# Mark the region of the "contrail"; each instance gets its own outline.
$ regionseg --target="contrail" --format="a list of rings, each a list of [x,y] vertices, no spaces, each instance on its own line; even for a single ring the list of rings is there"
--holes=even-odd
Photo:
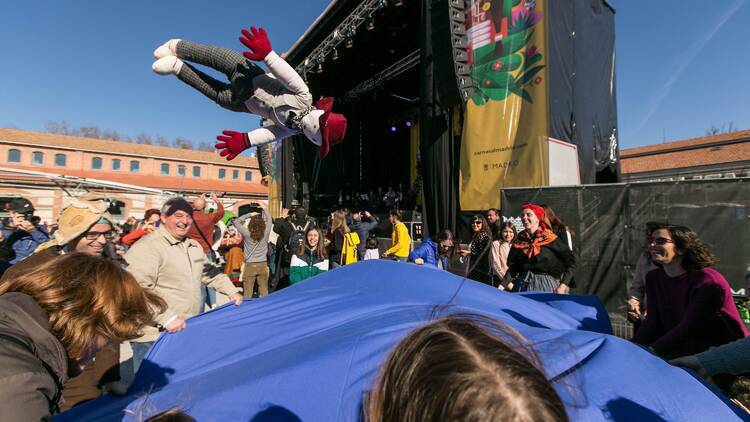
[[[672,87],[686,67],[690,64],[710,41],[724,24],[743,6],[746,0],[736,0],[719,18],[714,24],[709,26],[707,31],[677,58],[677,62],[675,66],[676,70],[667,81],[650,100],[648,105],[646,114],[634,132],[640,131],[643,127],[654,114],[664,99],[669,93]]]

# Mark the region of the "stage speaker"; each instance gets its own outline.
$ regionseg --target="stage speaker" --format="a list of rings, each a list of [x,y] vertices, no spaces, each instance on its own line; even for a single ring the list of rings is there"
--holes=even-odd
[[[309,184],[307,181],[303,181],[302,184],[302,205],[309,213],[310,207],[310,201]]]
[[[430,8],[431,36],[427,38],[432,44],[433,59],[436,88],[440,104],[446,107],[463,104],[473,95],[474,84],[470,74],[470,67],[468,63],[469,55],[467,48],[468,40],[465,27],[466,5],[466,0],[435,0],[426,2]]]

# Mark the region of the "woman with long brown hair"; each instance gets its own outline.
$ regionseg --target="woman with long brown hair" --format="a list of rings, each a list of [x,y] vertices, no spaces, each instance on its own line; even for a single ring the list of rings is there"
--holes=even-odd
[[[260,213],[250,212],[234,220],[233,225],[243,237],[244,267],[242,273],[243,294],[244,298],[251,298],[256,284],[258,285],[260,298],[268,295],[268,282],[270,271],[267,262],[268,242],[272,228],[272,220],[270,215],[263,204],[259,204]]]
[[[506,222],[494,226],[496,229],[493,242],[491,244],[491,252],[489,257],[492,280],[492,284],[496,287],[500,286],[503,279],[508,269],[507,259],[510,251],[512,243],[516,236],[517,232],[514,224],[510,222]]]
[[[328,247],[328,255],[331,269],[339,267],[343,265],[341,257],[345,239],[344,234],[351,232],[346,222],[346,215],[342,210],[338,210],[332,213],[332,222],[330,230],[331,236],[331,241]]]
[[[320,230],[317,226],[310,226],[305,233],[305,241],[299,248],[296,254],[292,257],[290,269],[290,283],[294,284],[329,270],[329,259],[328,261],[322,234]]]
[[[660,266],[646,274],[647,313],[642,325],[633,337],[633,341],[647,347],[660,356],[669,359],[698,353],[746,337],[749,332],[740,317],[732,296],[732,291],[726,279],[712,267],[717,260],[696,233],[687,227],[664,224],[653,230],[648,243],[652,261]]]
[[[76,376],[92,359],[98,350],[113,342],[121,342],[139,337],[144,326],[153,324],[154,312],[163,312],[167,305],[161,298],[143,289],[132,275],[110,260],[84,253],[75,252],[60,256],[0,284],[0,379],[0,402],[5,403],[2,419],[10,421],[45,420],[58,410],[63,385],[69,377]]]
[[[489,318],[478,315],[455,315],[440,319],[410,333],[390,354],[382,368],[375,387],[367,401],[366,422],[477,421],[533,421],[548,422],[569,420],[564,405],[544,373],[540,359],[528,340],[511,328]]]

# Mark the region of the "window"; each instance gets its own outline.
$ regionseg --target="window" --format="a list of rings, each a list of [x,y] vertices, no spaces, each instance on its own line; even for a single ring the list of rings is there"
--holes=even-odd
[[[161,175],[169,175],[170,171],[170,167],[169,164],[165,163],[162,163],[160,167],[161,173]]]
[[[221,179],[225,179],[226,177],[226,170],[224,169],[219,169],[218,174],[218,178]]]
[[[54,165],[57,167],[65,167],[66,165],[66,155],[61,153],[59,153],[54,155]]]
[[[20,163],[21,159],[21,151],[17,149],[10,149],[8,152],[7,161],[10,163]]]
[[[252,181],[252,172],[250,171],[245,171],[245,176],[244,174],[245,181]]]
[[[98,170],[102,169],[102,158],[100,157],[92,157],[91,167],[95,170]]]
[[[177,172],[179,176],[185,176],[186,172],[186,167],[183,165],[178,165]]]
[[[239,180],[239,170],[236,170],[236,169],[232,171],[232,180]]]
[[[200,177],[201,175],[201,168],[198,166],[194,166],[192,170],[192,173],[194,177]]]
[[[44,159],[44,153],[39,151],[34,151],[32,154],[32,164],[39,165],[43,165]]]
[[[112,164],[111,166],[113,171],[119,171],[121,167],[121,160],[119,159],[114,159],[112,160]]]
[[[140,165],[139,161],[135,160],[131,160],[130,163],[130,172],[136,173],[139,172],[140,166]]]

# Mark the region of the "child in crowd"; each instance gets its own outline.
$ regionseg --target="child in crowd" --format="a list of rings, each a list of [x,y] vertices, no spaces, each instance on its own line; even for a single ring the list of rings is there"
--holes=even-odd
[[[366,250],[362,260],[379,259],[380,254],[379,253],[379,242],[377,238],[374,234],[370,234],[366,242]]]

